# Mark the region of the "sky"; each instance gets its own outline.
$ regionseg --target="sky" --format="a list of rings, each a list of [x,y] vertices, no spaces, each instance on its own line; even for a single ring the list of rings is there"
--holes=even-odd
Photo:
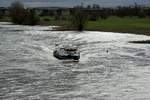
[[[82,4],[81,3],[82,1],[84,6],[85,6],[89,4],[98,4],[102,7],[109,7],[124,6],[133,5],[135,2],[140,5],[150,6],[150,0],[19,0],[23,2],[25,6],[30,7],[72,7],[78,5]],[[12,2],[16,0],[0,0],[0,7],[5,7],[10,5],[11,3]]]

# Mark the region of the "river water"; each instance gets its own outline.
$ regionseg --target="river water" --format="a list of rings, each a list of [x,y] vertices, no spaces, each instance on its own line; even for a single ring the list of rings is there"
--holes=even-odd
[[[33,26],[35,27],[27,26],[12,25],[9,23],[2,22],[4,23],[0,23],[0,100],[150,100],[150,44],[137,44],[127,43],[130,41],[141,40],[145,40],[150,39],[150,37],[142,35],[124,34],[119,33],[97,32],[93,32],[87,31],[83,32],[65,31],[51,31],[53,27],[47,26]],[[81,58],[79,62],[67,61],[61,61],[53,57],[53,51],[56,43],[59,44],[74,44],[79,46],[81,54]]]

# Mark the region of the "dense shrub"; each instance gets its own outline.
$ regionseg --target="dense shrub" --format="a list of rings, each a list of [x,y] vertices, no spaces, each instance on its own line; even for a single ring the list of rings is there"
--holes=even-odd
[[[10,9],[10,16],[12,20],[13,23],[19,24],[23,24],[24,21],[26,17],[26,14],[24,6],[21,2],[17,1],[16,1],[12,3]]]
[[[2,10],[0,10],[0,19],[3,18],[4,14]]]
[[[50,21],[50,19],[48,18],[43,18],[44,21]]]
[[[84,28],[86,24],[87,20],[87,16],[83,13],[82,12],[80,9],[76,9],[75,11],[74,9],[74,13],[71,15],[71,23],[73,27],[79,31],[82,31]]]
[[[39,16],[37,16],[34,10],[27,10],[27,16],[26,21],[27,19],[26,23],[27,22],[26,24],[30,25],[34,25],[38,24],[39,20],[40,20]]]
[[[17,1],[16,1],[12,3],[10,9],[10,16],[12,20],[13,23],[18,24],[32,25],[36,25],[38,23],[39,19],[39,18],[36,14],[34,10],[26,9],[25,9],[23,4],[21,2]]]
[[[89,20],[92,21],[97,21],[99,18],[99,16],[97,16],[93,14],[94,15],[89,15]]]

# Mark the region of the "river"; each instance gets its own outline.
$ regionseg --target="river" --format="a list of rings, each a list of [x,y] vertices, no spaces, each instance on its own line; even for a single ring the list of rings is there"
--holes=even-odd
[[[4,22],[0,24],[0,100],[150,100],[150,44],[137,44],[129,43],[129,41],[141,40],[145,40],[150,39],[149,36],[129,34],[105,32],[98,32],[86,31],[82,32],[68,31],[52,31],[52,26],[30,26],[14,25]],[[56,43],[59,44],[73,44],[78,45],[81,53],[81,58],[79,62],[67,61],[61,61],[53,57],[53,52]]]

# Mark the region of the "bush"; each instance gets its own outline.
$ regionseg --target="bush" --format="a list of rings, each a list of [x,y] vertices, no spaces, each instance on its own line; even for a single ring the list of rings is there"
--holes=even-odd
[[[95,15],[89,15],[89,20],[92,21],[97,21],[99,17]]]
[[[36,25],[38,23],[39,19],[39,18],[36,14],[34,10],[25,9],[23,4],[21,2],[17,1],[16,1],[12,3],[10,9],[10,16],[12,20],[13,23],[18,24],[32,25]]]
[[[82,13],[81,9],[76,9],[72,15],[71,18],[71,23],[73,27],[79,31],[82,31],[84,28],[86,24],[87,20],[87,18],[85,14],[83,13]]]
[[[2,16],[4,16],[2,12],[0,10],[0,19],[4,17]]]
[[[37,16],[34,10],[28,10],[27,13],[27,22],[26,20],[27,23],[25,24],[30,25],[34,25],[38,24],[39,20],[40,20],[39,16]]]
[[[43,18],[44,21],[50,21],[50,19],[48,18]]]
[[[26,19],[26,14],[24,6],[21,2],[17,1],[16,1],[12,3],[10,9],[10,16],[12,20],[13,23],[19,24],[23,24],[24,20],[25,17]]]

